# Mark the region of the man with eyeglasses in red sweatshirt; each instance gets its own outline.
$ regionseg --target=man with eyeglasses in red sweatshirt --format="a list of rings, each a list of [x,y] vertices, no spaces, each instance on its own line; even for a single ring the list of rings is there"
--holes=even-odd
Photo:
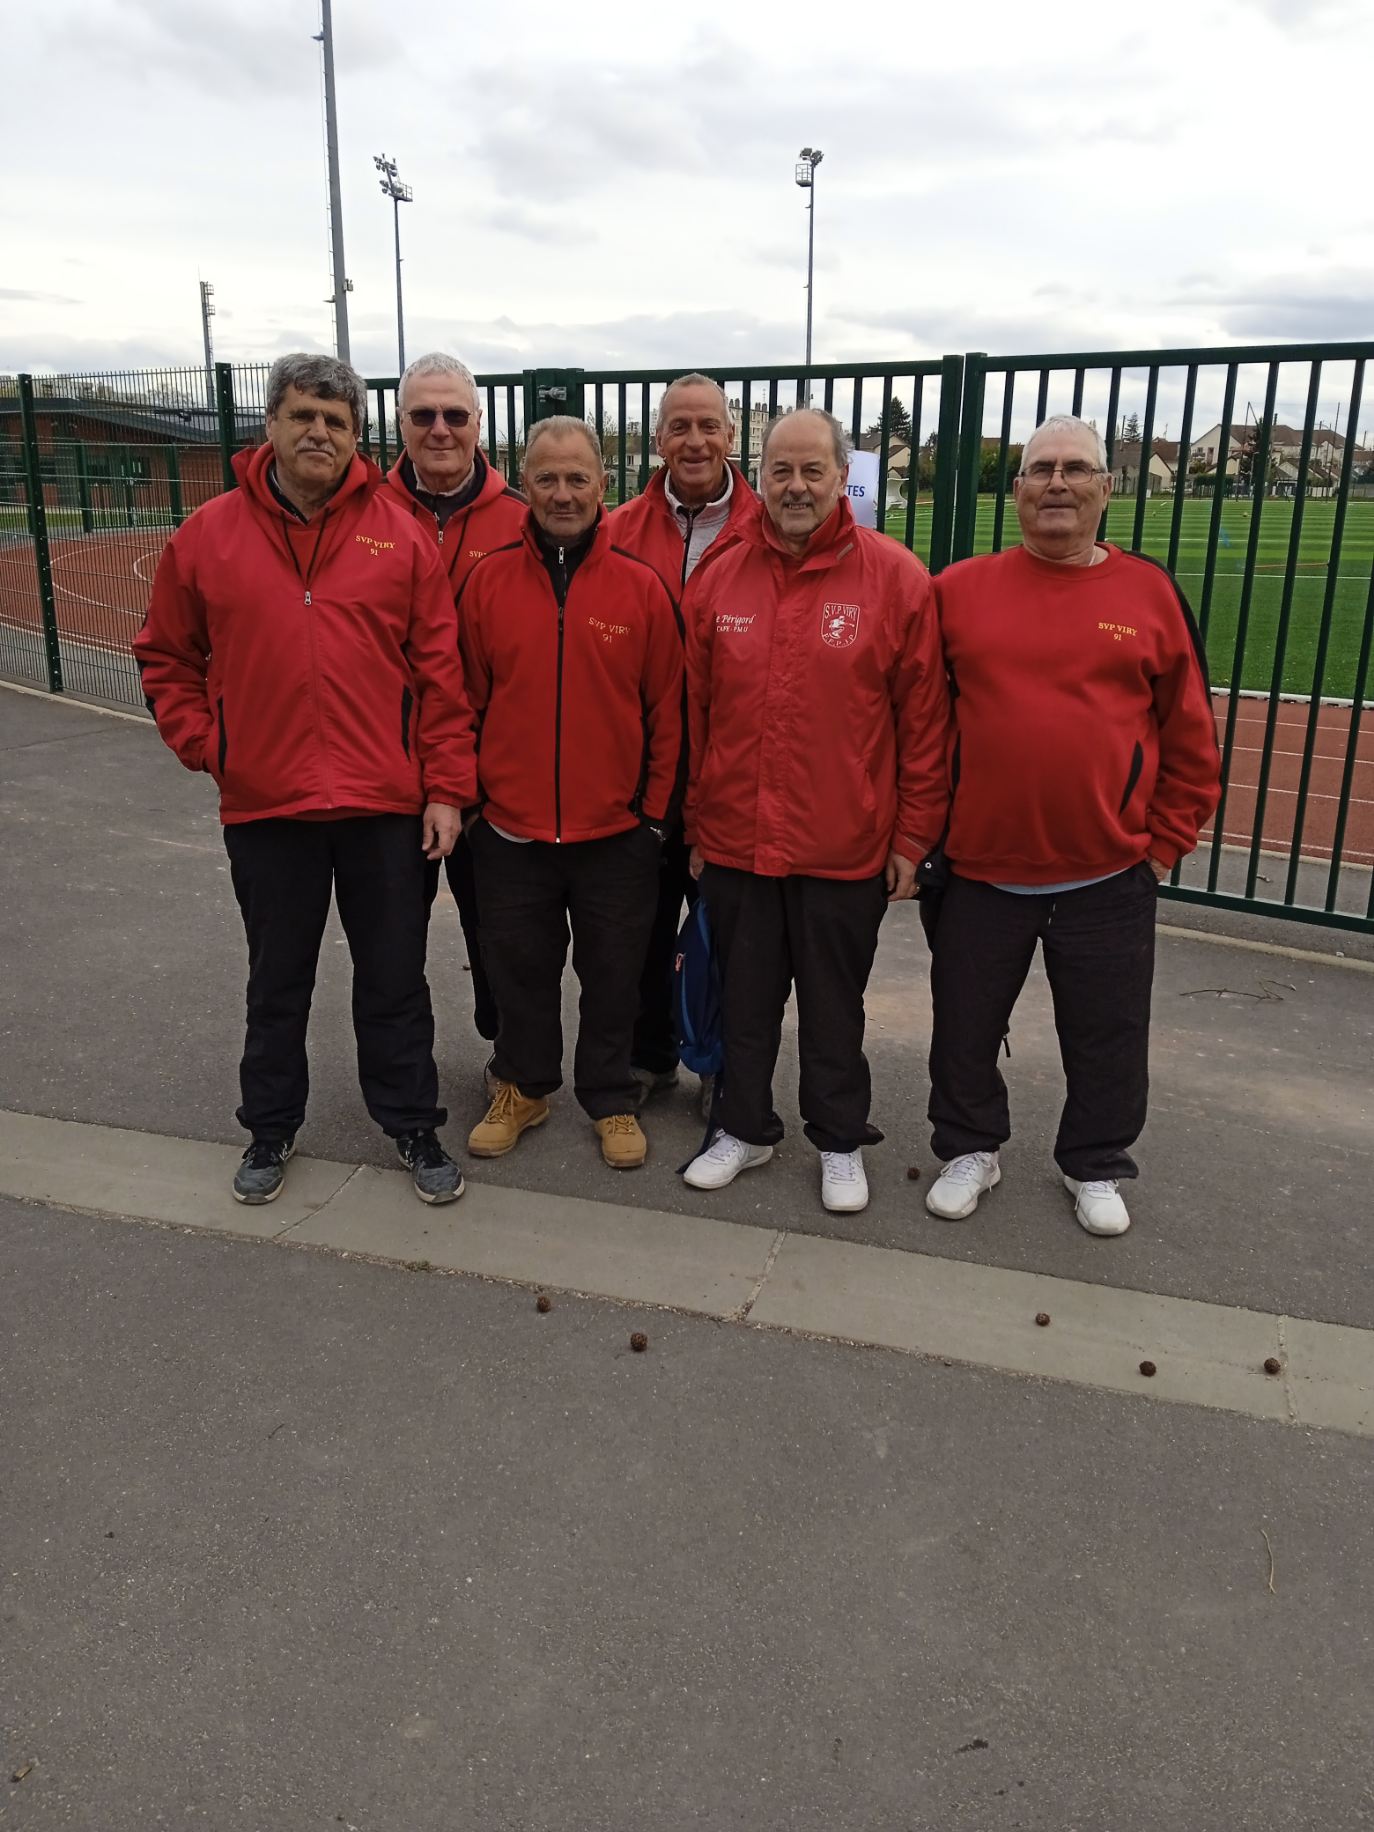
[[[951,871],[931,927],[933,1024],[930,1056],[932,1147],[945,1166],[925,1202],[942,1219],[963,1220],[1000,1178],[999,1148],[1010,1136],[1008,1097],[996,1059],[1038,944],[1043,949],[1067,1089],[1054,1155],[1082,1228],[1094,1235],[1120,1235],[1131,1221],[1118,1184],[1138,1174],[1129,1149],[1145,1125],[1157,883],[1193,848],[1219,797],[1219,759],[1205,656],[1189,607],[1162,566],[1096,538],[1112,484],[1100,434],[1079,418],[1046,419],[1027,443],[1013,488],[1023,545],[950,566],[935,579],[945,653],[954,699],[953,797],[945,850]]]
[[[436,545],[455,596],[473,565],[486,552],[520,536],[527,500],[489,463],[481,448],[482,406],[475,376],[462,362],[447,353],[431,352],[415,359],[400,378],[397,391],[398,422],[404,449],[385,480],[392,497]],[[472,980],[475,1028],[489,1042],[495,1040],[499,1017],[482,957],[472,854],[463,835],[446,858],[445,868],[464,934]]]

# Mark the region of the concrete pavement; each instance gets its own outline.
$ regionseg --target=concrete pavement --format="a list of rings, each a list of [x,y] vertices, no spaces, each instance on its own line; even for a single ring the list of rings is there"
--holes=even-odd
[[[0,1825],[29,1831],[400,1832],[678,1832],[709,1825],[772,1832],[1240,1832],[1351,1832],[1374,1823],[1369,1702],[1374,1693],[1367,1445],[1360,1440],[592,1301],[562,1298],[542,1317],[525,1291],[229,1239],[114,1223],[0,1200],[2,1559],[0,1563]],[[648,1352],[628,1351],[633,1327],[648,1328]]]

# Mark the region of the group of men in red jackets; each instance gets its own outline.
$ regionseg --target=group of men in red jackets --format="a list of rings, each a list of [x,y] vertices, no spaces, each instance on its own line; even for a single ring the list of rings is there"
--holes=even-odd
[[[499,1157],[546,1119],[563,1074],[562,983],[569,942],[580,992],[573,1089],[614,1169],[644,1163],[643,1102],[678,1082],[672,962],[684,904],[704,896],[719,959],[725,1068],[688,1184],[711,1191],[769,1159],[784,1130],[772,1097],[784,1011],[796,988],[801,1112],[828,1210],[853,1213],[869,1200],[862,1150],[874,1142],[863,1002],[886,906],[920,893],[934,960],[930,1115],[942,1171],[926,1198],[932,1213],[958,1220],[997,1182],[1010,1116],[996,1055],[1039,942],[1045,953],[1068,1089],[1054,1156],[1085,1229],[1107,1235],[1130,1225],[1120,1191],[1145,1114],[1156,883],[1195,842],[1217,798],[1218,760],[1205,663],[1187,606],[1163,570],[1096,537],[1111,482],[1096,430],[1077,419],[1047,420],[1028,442],[1014,487],[1023,545],[931,576],[902,544],[855,522],[846,496],[847,442],[831,415],[801,407],[769,425],[755,490],[733,460],[732,408],[715,380],[692,373],[664,391],[654,432],[661,463],[643,494],[608,514],[603,453],[589,424],[559,415],[528,428],[521,496],[486,462],[475,378],[451,356],[413,362],[397,390],[403,454],[387,478],[358,450],[366,399],[356,372],[330,357],[286,356],[269,376],[266,444],[236,460],[239,489],[202,507],[166,545],[135,651],[158,730],[186,767],[213,775],[250,955],[239,1121],[251,1135],[233,1190],[248,1203],[275,1198],[307,1108],[307,1015],[331,896],[350,945],[360,1081],[367,1106],[430,1203],[460,1196],[463,1175],[443,1144],[425,958],[427,921],[443,861],[467,939],[478,1031],[492,1042],[486,1111],[467,1139],[472,1156]]]

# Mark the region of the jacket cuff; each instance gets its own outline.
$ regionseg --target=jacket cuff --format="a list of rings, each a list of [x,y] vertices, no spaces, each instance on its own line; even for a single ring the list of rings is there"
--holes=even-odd
[[[1175,843],[1165,840],[1158,836],[1151,835],[1147,851],[1147,858],[1155,861],[1171,872],[1182,856],[1182,850]]]

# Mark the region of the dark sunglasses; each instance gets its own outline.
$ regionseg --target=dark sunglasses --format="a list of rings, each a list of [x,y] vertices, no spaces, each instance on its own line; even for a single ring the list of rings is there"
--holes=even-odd
[[[436,409],[429,406],[416,409],[405,410],[408,416],[416,426],[426,430],[432,428],[438,418],[442,418],[446,426],[453,430],[459,430],[465,427],[474,416],[470,410],[463,408]]]

